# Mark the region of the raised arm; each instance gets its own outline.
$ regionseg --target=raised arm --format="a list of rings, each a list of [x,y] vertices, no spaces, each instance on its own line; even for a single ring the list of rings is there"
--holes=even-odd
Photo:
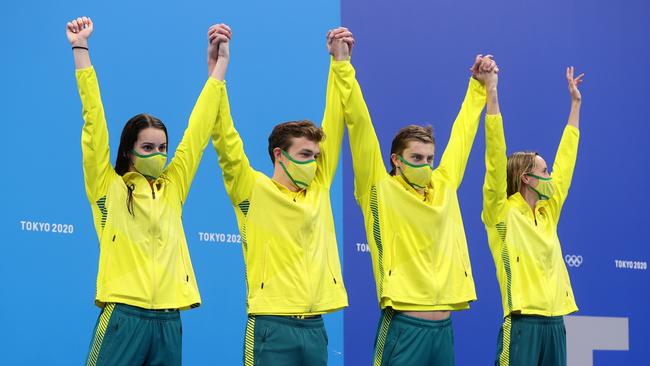
[[[456,188],[458,188],[462,180],[469,155],[478,127],[479,119],[486,102],[486,93],[482,78],[484,74],[478,73],[479,69],[483,72],[488,72],[496,68],[496,65],[490,56],[483,57],[479,54],[472,69],[473,75],[470,79],[468,89],[460,110],[453,125],[448,144],[444,152],[439,165],[436,170],[440,173]]]
[[[359,84],[355,76],[355,70],[348,59],[334,60],[332,64],[332,70],[337,93],[342,104],[344,120],[348,130],[353,163],[355,188],[355,197],[359,200],[369,192],[371,188],[379,179],[388,174],[382,158],[380,146]]]
[[[571,67],[567,67],[566,74],[568,85],[569,92],[571,97],[571,109],[570,114],[568,120],[568,125],[579,128],[579,119],[581,103],[581,93],[577,87],[583,82],[584,73],[580,74],[578,77],[574,78],[574,68],[572,65]]]
[[[248,198],[252,190],[255,179],[255,172],[251,167],[244,150],[243,143],[239,134],[235,128],[231,114],[227,91],[224,89],[223,95],[220,101],[219,111],[211,136],[213,146],[217,154],[223,177],[226,190],[233,204],[237,205]],[[209,68],[212,73],[219,74],[219,64],[209,58]]]
[[[66,26],[66,35],[72,47],[76,70],[87,68],[92,66],[89,55],[88,40],[92,33],[94,28],[92,20],[88,17],[79,17],[68,22]]]
[[[208,29],[208,70],[209,76],[221,81],[225,81],[225,75],[229,59],[229,46],[232,35],[231,28],[227,25],[222,23],[213,25]]]
[[[96,204],[106,193],[110,181],[116,174],[110,162],[109,137],[97,78],[91,63],[89,53],[88,40],[92,33],[94,27],[91,19],[87,17],[81,17],[66,23],[66,34],[72,48],[76,70],[77,85],[82,104],[82,113],[84,121],[82,132],[82,148],[84,177],[87,196],[92,204]]]
[[[181,202],[184,202],[201,158],[215,124],[222,99],[225,94],[225,84],[224,79],[229,59],[229,42],[232,35],[229,26],[222,24],[211,26],[208,32],[208,78],[190,116],[188,126],[170,164],[165,172],[166,176],[178,186]]]
[[[244,150],[243,142],[238,132],[235,128],[231,114],[227,93],[224,93],[216,124],[212,132],[212,143],[218,157],[218,161],[221,168],[224,182],[226,190],[233,204],[236,205],[249,198],[253,188],[255,180],[255,172],[252,168]]]
[[[507,200],[507,163],[506,148],[502,118],[499,107],[497,86],[498,78],[498,69],[484,76],[487,94],[487,112],[485,118],[486,150],[485,154],[486,172],[483,190],[483,207],[482,218],[485,224],[490,226],[498,223],[499,216]]]
[[[329,187],[334,177],[338,165],[344,131],[343,110],[340,96],[335,86],[333,71],[333,63],[337,61],[349,60],[354,40],[352,34],[347,28],[341,27],[328,32],[327,37],[327,47],[332,58],[328,75],[325,109],[321,127],[326,138],[320,143],[320,153],[318,157],[318,169],[316,173],[316,179],[322,182]]]
[[[580,134],[579,129],[579,116],[581,105],[581,94],[578,87],[583,80],[584,74],[580,74],[578,77],[574,78],[574,67],[568,67],[566,71],[569,92],[571,97],[571,109],[568,120],[567,125],[564,130],[555,158],[551,175],[556,191],[550,200],[550,204],[555,213],[554,217],[559,220],[561,209],[566,198],[572,180],[576,159]]]

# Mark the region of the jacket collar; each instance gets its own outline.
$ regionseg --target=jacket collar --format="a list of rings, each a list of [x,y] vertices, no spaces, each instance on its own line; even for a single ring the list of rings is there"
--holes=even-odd
[[[401,174],[396,174],[391,177],[395,180],[408,191],[415,195],[415,196],[420,198],[424,198],[425,201],[428,201],[431,197],[431,184],[430,184],[425,188],[424,189],[424,195],[419,192],[414,188],[403,178]]]
[[[121,177],[127,186],[132,185],[136,186],[136,187],[140,186],[144,186],[149,187],[149,181],[141,174],[137,172],[127,172]],[[153,182],[152,186],[155,186],[159,190],[161,189],[165,182],[164,174],[163,174]]]
[[[507,198],[509,203],[523,214],[528,215],[532,215],[532,211],[527,201],[523,197],[520,192],[518,192]],[[537,200],[535,207],[535,212],[537,212],[541,209],[548,205],[548,200]]]
[[[271,178],[269,178],[280,192],[289,198],[294,200],[295,202],[295,199],[301,196],[305,196],[306,194],[306,188],[302,188],[297,191],[292,191],[288,188],[280,183],[276,181]]]

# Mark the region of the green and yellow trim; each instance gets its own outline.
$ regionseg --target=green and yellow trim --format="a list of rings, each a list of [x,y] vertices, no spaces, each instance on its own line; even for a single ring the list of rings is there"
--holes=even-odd
[[[101,213],[101,224],[102,228],[104,228],[106,223],[107,215],[106,200],[106,196],[104,196],[97,200],[96,203]]]
[[[115,303],[108,303],[103,309],[98,322],[90,351],[86,365],[89,366],[95,366],[98,360],[101,348],[106,331],[112,315],[112,313],[115,307]]]
[[[316,162],[316,160],[315,159],[311,159],[303,161],[300,161],[293,158],[284,150],[281,150],[282,154],[288,159],[292,162],[298,164],[308,164]]]
[[[375,347],[375,354],[373,366],[381,366],[385,346],[388,333],[391,323],[393,317],[395,312],[392,308],[388,307],[384,309],[382,315],[381,324],[378,331],[376,344]]]
[[[244,356],[244,366],[254,366],[255,362],[254,355],[254,338],[255,316],[249,316],[247,321],[245,333]]]
[[[246,219],[241,228],[240,233],[244,258],[247,258],[247,247],[246,224]],[[247,216],[250,206],[250,200],[244,200],[237,205],[245,217]],[[248,282],[248,278],[247,274],[248,270],[247,266],[245,266],[245,278],[247,299],[246,302],[246,307],[248,310],[248,295],[249,289]]]
[[[164,153],[158,152],[146,155],[140,154],[134,150],[131,150],[131,153],[136,156],[140,158],[151,158],[157,156],[162,156],[166,158],[168,154]]]
[[[379,279],[378,284],[378,296],[380,303],[383,293],[384,272],[383,253],[383,246],[382,242],[380,220],[379,215],[377,193],[376,186],[371,186],[370,202],[370,206],[372,214],[373,222],[373,237],[377,248],[378,262]]]
[[[398,155],[398,159],[403,163],[411,167],[416,168],[421,168],[427,166],[432,169],[432,167],[431,165],[427,163],[419,164],[414,164],[408,161],[400,155]]]
[[[501,222],[496,225],[497,232],[501,241],[501,256],[506,276],[506,307],[507,305],[506,313],[509,314],[512,312],[512,306],[511,281],[512,279],[510,261],[510,255],[506,241],[507,227],[504,222]],[[509,365],[510,338],[511,336],[512,321],[510,315],[505,317],[502,329],[502,350],[499,356],[499,366],[505,366]]]
[[[511,317],[507,316],[504,321],[502,328],[502,350],[499,356],[499,366],[507,366],[511,363],[509,361],[510,359],[509,355],[510,347],[510,342],[512,323]]]

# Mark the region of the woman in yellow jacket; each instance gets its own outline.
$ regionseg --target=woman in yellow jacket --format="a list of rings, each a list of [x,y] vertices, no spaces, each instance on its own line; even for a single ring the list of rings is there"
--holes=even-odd
[[[181,365],[182,330],[179,311],[199,306],[201,301],[186,242],[181,219],[182,208],[199,162],[216,120],[221,97],[225,92],[224,78],[229,56],[230,29],[224,25],[214,25],[208,32],[209,76],[191,114],[188,126],[172,160],[166,168],[167,152],[167,129],[160,120],[148,114],[138,114],[127,122],[122,132],[115,167],[111,166],[108,132],[95,71],[90,62],[88,40],[93,30],[91,18],[81,17],[67,23],[67,36],[73,49],[77,82],[83,108],[82,146],[84,178],[87,196],[91,204],[95,227],[100,243],[100,252],[95,301],[101,309],[87,359],[87,365]]]
[[[486,174],[484,186],[484,203],[482,216],[488,235],[489,244],[495,263],[502,296],[504,320],[498,339],[496,365],[566,365],[566,342],[563,315],[577,311],[568,273],[563,258],[557,231],[558,220],[571,183],[577,152],[579,136],[579,115],[581,103],[581,94],[578,87],[582,80],[583,74],[574,79],[572,66],[566,72],[572,102],[570,114],[554,162],[552,174],[549,174],[545,160],[536,152],[517,152],[506,158],[506,148],[501,115],[499,109],[496,84],[487,90],[486,139]]]

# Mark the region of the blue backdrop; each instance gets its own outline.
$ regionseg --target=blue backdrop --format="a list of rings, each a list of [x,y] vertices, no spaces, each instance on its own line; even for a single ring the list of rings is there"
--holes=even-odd
[[[204,0],[191,2],[119,1],[95,3],[28,1],[3,4],[0,21],[3,37],[1,68],[2,130],[6,140],[3,150],[15,157],[1,176],[2,208],[1,224],[0,307],[0,365],[79,365],[84,362],[99,309],[93,305],[98,257],[98,242],[84,190],[81,160],[81,107],[76,87],[72,54],[65,35],[65,23],[76,16],[91,15],[96,27],[90,40],[91,56],[98,75],[110,132],[113,162],[123,124],[133,115],[145,111],[162,119],[169,128],[170,151],[175,149],[186,126],[190,112],[207,77],[207,28],[216,21],[231,24],[234,34],[227,80],[233,116],[253,167],[271,174],[272,166],[265,148],[272,126],[283,121],[308,118],[320,123],[323,113],[329,58],[325,44],[325,32],[340,23],[340,3],[328,1],[217,2]],[[234,212],[225,192],[214,149],[208,145],[184,209],[184,227],[203,302],[201,307],[184,313],[183,360],[186,365],[241,365],[245,319],[245,288],[241,245],[227,242],[230,234],[238,234]],[[332,365],[343,365],[342,312],[325,317],[330,339],[329,356]],[[337,228],[342,226],[341,174],[331,189]],[[72,233],[57,233],[52,224]],[[49,223],[49,232],[28,229],[46,229]]]
[[[647,208],[650,201],[644,187],[648,176],[648,123],[644,112],[647,96],[650,27],[647,22],[650,7],[646,1],[605,2],[582,0],[518,1],[400,1],[342,0],[342,22],[353,30],[358,42],[352,59],[388,164],[389,144],[399,128],[407,124],[433,124],[437,141],[436,165],[442,153],[467,86],[468,69],[477,53],[493,53],[500,68],[500,101],[509,153],[527,149],[537,150],[551,163],[569,113],[570,102],[564,72],[567,65],[587,74],[582,89],[581,140],[573,184],[561,218],[559,234],[564,254],[583,257],[580,267],[568,267],[580,311],[576,315],[629,318],[629,351],[595,351],[594,365],[648,364],[647,334],[650,323],[648,311],[648,270],[621,268],[630,264],[647,269],[649,228]],[[453,315],[457,365],[489,365],[494,359],[502,311],[494,265],[480,217],[484,171],[484,127],[481,123],[459,194],[478,297],[470,310]],[[351,304],[345,313],[345,339],[346,365],[370,365],[378,312],[369,252],[361,250],[366,241],[361,212],[353,198],[352,170],[349,148],[344,146],[345,276]],[[597,332],[606,333],[612,330],[596,326]]]
[[[650,76],[646,70],[650,53],[649,4],[641,0],[614,3],[573,0],[480,2],[476,1],[273,1],[164,3],[154,1],[90,3],[27,1],[3,4],[0,19],[3,40],[0,61],[0,112],[7,159],[0,183],[0,277],[0,365],[82,365],[98,312],[93,302],[99,246],[83,186],[80,140],[82,122],[71,53],[63,30],[68,18],[89,14],[96,24],[90,45],[106,108],[113,153],[117,150],[119,133],[127,118],[141,112],[153,113],[168,124],[171,150],[177,145],[206,75],[205,34],[210,23],[228,22],[235,30],[227,79],[234,120],[253,166],[270,174],[271,166],[265,150],[267,134],[275,123],[300,117],[321,121],[328,61],[323,38],[327,30],[342,23],[352,29],[358,41],[352,59],[386,155],[393,134],[406,123],[433,123],[441,156],[467,84],[468,69],[476,53],[493,53],[500,66],[500,96],[509,152],[535,148],[551,162],[570,109],[564,74],[565,65],[587,73],[583,90],[582,137],[575,177],[559,228],[564,253],[583,257],[582,265],[569,269],[581,316],[628,318],[629,351],[594,351],[595,365],[648,364],[648,270],[625,268],[630,264],[647,268],[648,250],[647,140],[650,131],[644,115]],[[213,149],[208,145],[184,210],[184,224],[204,306],[184,313],[184,364],[240,365],[246,301],[241,246],[228,242],[228,235],[237,234],[235,218],[226,195]],[[352,195],[351,163],[347,141],[343,148],[343,169],[333,187],[333,205],[351,308],[327,317],[330,365],[369,365],[378,312],[369,254],[362,250],[365,239],[361,215]],[[479,300],[467,311],[454,315],[458,365],[485,365],[493,361],[501,311],[498,287],[480,216],[484,137],[481,125],[459,194]]]

